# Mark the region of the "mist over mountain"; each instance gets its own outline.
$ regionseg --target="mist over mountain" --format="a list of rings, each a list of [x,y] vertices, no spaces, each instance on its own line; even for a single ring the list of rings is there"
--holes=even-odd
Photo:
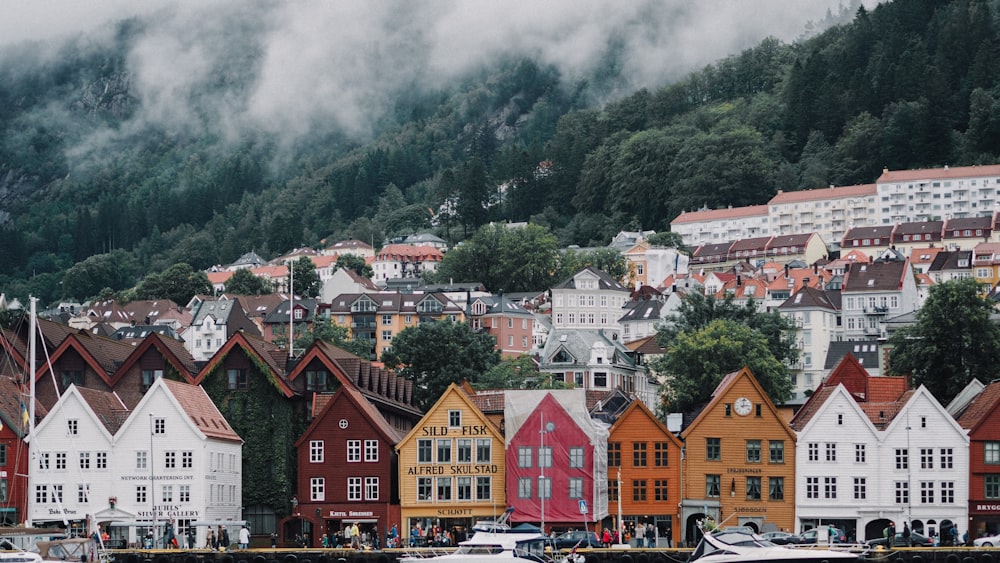
[[[68,270],[93,272],[89,292],[126,289],[143,275],[182,261],[199,268],[229,261],[251,249],[268,256],[327,238],[356,237],[379,244],[385,237],[430,229],[457,243],[491,220],[533,221],[552,229],[564,245],[603,242],[620,228],[666,228],[682,209],[759,203],[778,190],[872,181],[882,166],[974,162],[994,159],[996,27],[995,1],[938,2],[927,0],[860,7],[819,1],[592,2],[509,2],[362,3],[250,2],[103,3],[81,13],[75,3],[43,2],[47,19],[31,3],[0,23],[0,239],[0,288],[19,297],[31,292],[48,300],[64,296],[59,283]]]

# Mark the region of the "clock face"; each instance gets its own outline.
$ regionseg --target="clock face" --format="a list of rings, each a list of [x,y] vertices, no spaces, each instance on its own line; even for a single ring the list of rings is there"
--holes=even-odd
[[[734,405],[734,409],[737,415],[746,416],[751,412],[752,404],[750,400],[744,397],[740,397],[735,401]]]

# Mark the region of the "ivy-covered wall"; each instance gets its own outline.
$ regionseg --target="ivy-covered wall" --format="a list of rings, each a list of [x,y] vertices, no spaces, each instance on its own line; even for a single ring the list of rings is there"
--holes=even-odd
[[[269,367],[240,348],[235,348],[202,380],[202,385],[232,427],[244,441],[242,456],[243,460],[242,474],[243,506],[263,505],[271,507],[279,518],[289,513],[290,500],[295,493],[296,466],[293,444],[305,429],[304,405],[299,397],[286,398],[279,388]],[[228,390],[228,369],[248,369],[248,388],[239,390]]]

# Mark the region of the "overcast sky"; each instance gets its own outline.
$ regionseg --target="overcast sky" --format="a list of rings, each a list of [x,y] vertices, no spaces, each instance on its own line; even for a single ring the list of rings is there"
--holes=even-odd
[[[114,21],[137,15],[145,23],[127,58],[130,89],[141,101],[143,122],[157,121],[178,127],[205,119],[206,111],[193,111],[193,104],[210,104],[218,126],[234,135],[248,126],[296,136],[316,127],[316,123],[334,123],[345,130],[364,133],[369,124],[392,105],[392,97],[405,88],[436,85],[499,55],[527,55],[556,66],[569,78],[587,72],[611,42],[628,52],[623,70],[633,86],[657,87],[703,65],[753,45],[770,35],[789,43],[802,35],[808,21],[821,22],[828,10],[839,11],[841,0],[377,0],[258,0],[240,1],[186,0],[15,0],[5,3],[0,25],[0,46],[26,41],[35,42],[40,53],[66,36],[81,36],[98,43],[110,36]],[[195,98],[228,70],[249,60],[253,52],[254,81],[251,89],[208,101]]]

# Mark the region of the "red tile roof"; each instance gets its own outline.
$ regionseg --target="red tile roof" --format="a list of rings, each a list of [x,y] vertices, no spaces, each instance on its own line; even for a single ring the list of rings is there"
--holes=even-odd
[[[733,208],[731,207],[723,209],[711,210],[701,210],[681,213],[680,215],[671,221],[671,224],[679,224],[690,223],[747,217],[759,216],[766,217],[768,214],[768,205],[757,205]]]
[[[767,203],[771,204],[781,204],[808,201],[822,201],[845,198],[873,195],[877,194],[877,188],[876,184],[864,184],[851,186],[835,187],[812,189],[786,192],[779,190],[777,194]]]
[[[207,437],[223,440],[242,442],[241,438],[230,426],[207,393],[200,385],[194,385],[164,378],[161,378],[162,383],[176,399],[193,424]]]
[[[948,167],[940,168],[907,170],[891,171],[886,168],[877,180],[877,184],[940,179],[953,179],[986,176],[1000,176],[1000,165]]]

